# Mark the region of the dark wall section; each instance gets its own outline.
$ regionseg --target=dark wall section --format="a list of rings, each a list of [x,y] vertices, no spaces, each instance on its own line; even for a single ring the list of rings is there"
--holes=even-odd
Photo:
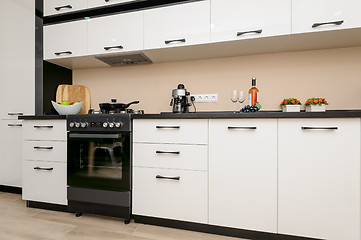
[[[43,62],[43,115],[56,115],[58,114],[52,106],[51,101],[56,101],[56,92],[58,85],[63,84],[72,84],[72,70],[44,61]]]

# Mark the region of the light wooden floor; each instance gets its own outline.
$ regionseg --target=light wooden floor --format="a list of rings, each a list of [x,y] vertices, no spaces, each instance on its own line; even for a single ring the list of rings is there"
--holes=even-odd
[[[21,195],[0,192],[0,240],[95,240],[102,239],[113,240],[117,239],[128,240],[243,240],[241,239],[181,230],[141,224],[132,222],[126,226],[120,219],[90,215],[84,215],[77,219],[74,214],[30,208],[25,207],[25,201],[21,200]]]

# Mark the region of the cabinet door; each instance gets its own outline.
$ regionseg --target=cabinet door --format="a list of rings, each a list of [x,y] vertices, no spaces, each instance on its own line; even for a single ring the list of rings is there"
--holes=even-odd
[[[107,0],[109,1],[101,0],[88,0],[88,8],[100,7],[113,5],[116,4],[125,3],[134,2],[137,0]]]
[[[19,187],[23,186],[22,185],[22,141],[21,137],[22,125],[22,121],[16,120],[0,120],[0,150],[1,154],[0,161],[0,185]]]
[[[87,54],[87,20],[80,20],[82,21],[77,21],[46,26],[44,28],[44,59],[52,59],[68,57],[82,56]]]
[[[211,42],[229,41],[252,38],[265,37],[289,34],[291,33],[291,0],[277,0],[273,1],[265,0],[212,0],[211,9]]]
[[[119,52],[123,52],[141,50],[143,49],[143,11],[137,11],[139,12],[134,12],[98,18],[93,19],[89,20],[88,25],[88,54],[95,54]]]
[[[35,114],[35,22],[34,12],[35,6],[34,1],[20,0],[3,0],[0,4],[0,94],[0,119],[17,119],[18,115],[25,114]]]
[[[278,225],[279,233],[322,239],[335,240],[343,239],[354,240],[360,240],[360,119],[279,119],[279,146],[278,150],[279,158],[279,181]]]
[[[209,223],[213,225],[277,233],[277,119],[262,120],[258,119],[226,120],[217,120],[211,119],[209,129],[210,133],[209,140]]]
[[[336,0],[320,0],[316,1],[310,0],[292,0],[292,33],[301,33],[308,32],[325,31],[342,29],[360,27],[361,25],[361,18],[359,11],[361,8],[361,1],[357,0],[346,0],[342,1]]]
[[[89,0],[44,0],[44,16],[46,16],[60,14],[72,12],[82,10],[87,8],[87,1]]]
[[[207,223],[207,211],[208,207],[207,200],[207,172],[203,171],[194,171],[167,169],[150,168],[134,167],[133,176],[133,214],[146,216],[201,223]],[[159,177],[173,177],[178,179],[168,179]]]
[[[185,3],[172,6],[153,9],[144,11],[144,49],[150,49],[163,48],[167,47],[184,46],[208,43],[210,42],[210,0],[201,1],[190,3]]]

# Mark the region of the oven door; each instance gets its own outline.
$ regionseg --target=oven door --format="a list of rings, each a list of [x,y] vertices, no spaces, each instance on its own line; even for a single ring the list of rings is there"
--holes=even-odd
[[[117,191],[129,191],[131,188],[131,166],[130,168],[131,151],[130,132],[125,133],[108,134],[72,133],[68,133],[68,169],[68,185],[72,187],[106,190]]]

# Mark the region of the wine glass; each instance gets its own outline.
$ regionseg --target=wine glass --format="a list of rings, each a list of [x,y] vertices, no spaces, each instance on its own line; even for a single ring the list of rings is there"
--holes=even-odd
[[[244,91],[240,91],[239,94],[238,100],[242,107],[242,104],[245,100],[245,96]]]
[[[234,109],[233,111],[235,114],[236,110],[236,104],[239,98],[238,97],[238,91],[236,90],[232,90],[231,92],[231,96],[230,98],[233,103],[233,109]]]

